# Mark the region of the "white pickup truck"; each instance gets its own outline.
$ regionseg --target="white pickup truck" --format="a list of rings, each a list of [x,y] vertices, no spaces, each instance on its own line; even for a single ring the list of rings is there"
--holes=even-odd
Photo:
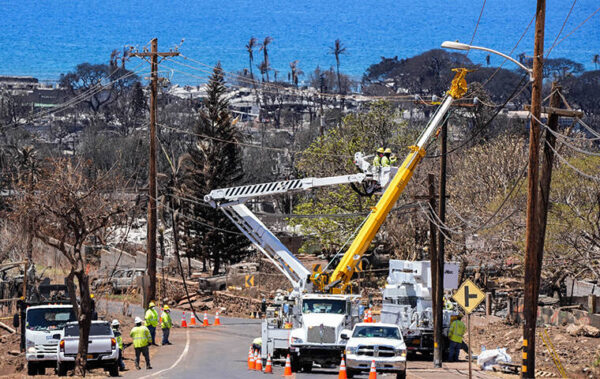
[[[110,376],[119,376],[118,355],[118,346],[109,322],[107,321],[92,321],[88,343],[87,366],[88,369],[101,368],[109,372]],[[57,365],[57,374],[60,376],[65,376],[68,370],[73,369],[78,350],[79,338],[79,327],[77,322],[71,322],[65,326],[63,338],[59,341],[59,347]]]
[[[346,330],[341,334],[342,338],[347,340],[345,351],[345,361],[347,369],[347,376],[350,378],[362,371],[369,371],[372,363],[375,360],[377,372],[391,372],[396,373],[398,379],[406,379],[406,362],[407,348],[404,342],[400,328],[396,325],[392,324],[378,323],[360,323],[355,325],[352,331]]]

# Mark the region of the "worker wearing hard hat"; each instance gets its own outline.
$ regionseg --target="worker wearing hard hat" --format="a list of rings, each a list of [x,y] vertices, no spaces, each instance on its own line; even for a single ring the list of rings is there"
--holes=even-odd
[[[149,329],[146,326],[142,325],[142,319],[139,317],[135,317],[135,327],[131,330],[130,335],[133,340],[133,343],[135,351],[135,366],[139,371],[140,367],[140,355],[143,354],[145,359],[146,365],[146,369],[152,369],[150,362],[149,350],[148,345],[151,343],[152,339]]]
[[[448,334],[448,337],[450,341],[449,346],[449,362],[453,362],[458,361],[459,352],[463,343],[463,338],[466,328],[465,324],[462,321],[462,316],[460,313],[455,320],[451,323]]]
[[[119,350],[118,360],[119,368],[120,371],[126,371],[125,365],[123,359],[123,352],[124,348],[122,335],[120,329],[119,331],[120,326],[120,322],[116,319],[114,319],[111,324],[114,336],[118,346]]]
[[[376,150],[376,152],[375,157],[373,161],[373,165],[374,167],[378,167],[382,166],[382,159],[384,156],[384,151],[385,151],[383,147],[381,147]]]
[[[150,301],[148,308],[145,314],[145,323],[150,333],[151,337],[151,344],[157,346],[158,346],[155,342],[156,328],[159,320],[158,313],[155,308],[155,304],[154,301]]]
[[[390,148],[387,148],[384,150],[384,154],[382,158],[381,159],[381,166],[384,167],[389,167],[391,163],[390,158],[392,154],[392,150]]]
[[[169,345],[173,344],[169,341],[170,328],[171,329],[173,325],[172,320],[170,313],[170,307],[166,304],[163,309],[163,312],[161,317],[162,341],[162,345]]]

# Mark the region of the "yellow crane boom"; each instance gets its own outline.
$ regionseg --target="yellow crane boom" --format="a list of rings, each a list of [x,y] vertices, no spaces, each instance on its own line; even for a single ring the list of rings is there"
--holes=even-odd
[[[431,119],[415,145],[410,147],[411,151],[405,159],[391,182],[371,212],[348,249],[331,275],[325,275],[320,272],[313,272],[311,280],[318,290],[333,293],[346,293],[355,269],[383,223],[410,180],[418,164],[426,154],[425,145],[442,122],[444,117],[454,100],[465,95],[467,88],[465,76],[469,70],[462,68],[452,70],[456,72],[451,88]]]

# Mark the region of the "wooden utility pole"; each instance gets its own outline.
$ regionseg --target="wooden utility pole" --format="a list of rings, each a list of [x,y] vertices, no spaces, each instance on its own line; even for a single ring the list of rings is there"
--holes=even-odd
[[[445,250],[445,236],[441,229],[438,232],[438,245],[436,257],[434,266],[432,259],[431,271],[433,286],[432,288],[434,321],[434,355],[433,357],[434,367],[438,368],[442,368],[444,342],[443,329],[443,308],[444,278]],[[445,224],[446,216],[446,188],[447,146],[447,118],[441,126],[440,137],[440,167],[439,190],[439,219],[442,225]]]
[[[539,224],[538,192],[539,184],[538,178],[539,164],[540,134],[540,126],[538,122],[541,114],[541,94],[543,82],[543,66],[544,44],[545,16],[546,0],[537,0],[534,50],[533,63],[533,78],[531,104],[531,112],[532,116],[530,125],[528,176],[528,190],[526,220],[526,233],[525,238],[526,242],[524,284],[524,315],[523,338],[522,371],[522,378],[535,378],[535,345],[537,314],[537,306],[542,262],[539,244],[540,240],[539,235],[541,228]]]
[[[146,295],[144,298],[144,308],[147,308],[147,303],[156,299],[156,281],[157,241],[156,237],[157,227],[157,199],[156,176],[156,117],[158,86],[158,57],[164,58],[178,56],[180,52],[158,52],[157,43],[157,38],[151,40],[151,51],[137,52],[133,52],[129,55],[143,58],[151,64],[150,91],[150,122],[149,126],[150,132],[149,173],[148,200],[147,244],[147,274],[150,279],[146,282]]]
[[[436,225],[434,222],[436,216],[435,213],[436,206],[435,185],[435,179],[434,174],[429,173],[427,179],[428,177],[428,199],[430,208],[429,210],[430,214],[429,227],[429,249],[431,272],[435,272],[437,269],[437,261],[438,263],[437,255],[438,253],[436,244],[437,230]],[[437,284],[435,275],[432,275],[432,285],[434,288]],[[436,307],[436,297],[432,298],[433,306]]]

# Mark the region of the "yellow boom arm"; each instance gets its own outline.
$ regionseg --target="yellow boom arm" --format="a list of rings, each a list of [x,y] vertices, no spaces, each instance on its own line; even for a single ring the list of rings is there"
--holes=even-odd
[[[398,199],[406,187],[418,164],[426,154],[425,145],[443,120],[454,99],[462,97],[466,91],[466,82],[464,78],[468,71],[464,69],[454,69],[457,73],[452,83],[452,87],[431,119],[415,146],[410,147],[411,151],[402,163],[393,179],[370,214],[350,246],[329,278],[328,283],[323,280],[326,276],[320,279],[320,273],[313,273],[311,280],[320,290],[335,293],[344,293],[350,283],[354,270]]]

